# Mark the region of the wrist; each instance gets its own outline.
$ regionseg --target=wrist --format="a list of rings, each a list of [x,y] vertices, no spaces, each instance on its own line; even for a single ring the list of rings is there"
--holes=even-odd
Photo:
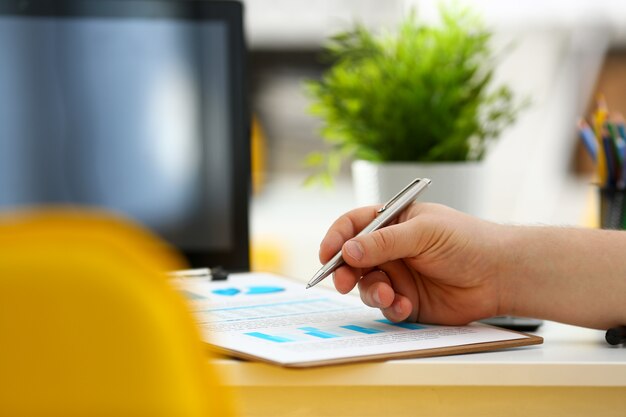
[[[527,259],[525,259],[525,252],[520,249],[526,246],[524,242],[526,232],[525,228],[519,226],[499,225],[500,229],[497,233],[499,239],[498,246],[496,270],[495,277],[498,296],[498,315],[528,316],[526,305],[522,300],[524,291],[527,290],[527,284],[523,282],[523,277],[530,273],[527,269]]]
[[[621,295],[626,293],[626,264],[623,260],[623,254],[626,247],[626,232],[570,228],[523,226],[502,226],[498,232],[497,271],[495,279],[498,297],[498,314],[546,319],[588,327],[604,329],[626,323],[626,311]]]

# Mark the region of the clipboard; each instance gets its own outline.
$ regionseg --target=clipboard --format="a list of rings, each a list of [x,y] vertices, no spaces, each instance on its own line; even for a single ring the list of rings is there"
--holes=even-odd
[[[386,320],[379,310],[367,307],[355,295],[341,295],[328,288],[314,288],[306,290],[303,283],[277,275],[261,273],[229,274],[228,280],[213,281],[205,277],[173,278],[174,284],[185,296],[198,323],[204,342],[215,352],[242,359],[262,362],[289,368],[305,368],[352,363],[381,361],[393,359],[418,358],[481,352],[541,344],[544,340],[538,336],[479,323],[472,323],[466,326],[441,326],[417,323],[393,323]]]

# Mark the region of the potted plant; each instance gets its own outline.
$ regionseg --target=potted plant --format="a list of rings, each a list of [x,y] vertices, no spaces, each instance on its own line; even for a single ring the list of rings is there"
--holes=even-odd
[[[391,33],[376,34],[360,25],[332,37],[324,50],[332,63],[319,80],[308,81],[307,90],[313,100],[310,111],[323,119],[322,136],[330,146],[328,152],[316,152],[307,156],[307,164],[320,170],[307,180],[331,183],[343,160],[353,158],[353,180],[360,205],[385,201],[410,180],[418,176],[432,178],[433,185],[425,197],[432,201],[438,201],[475,214],[478,208],[463,206],[464,197],[458,193],[467,193],[471,204],[480,203],[473,190],[480,185],[483,158],[490,142],[498,136],[504,127],[513,122],[521,105],[516,103],[508,86],[491,86],[495,62],[489,45],[491,35],[479,18],[467,9],[455,10],[442,7],[440,11],[441,23],[437,25],[423,24],[412,13]]]

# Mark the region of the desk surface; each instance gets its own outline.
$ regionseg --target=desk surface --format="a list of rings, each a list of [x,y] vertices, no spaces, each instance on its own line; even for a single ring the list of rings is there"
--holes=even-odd
[[[608,346],[604,340],[604,332],[550,322],[546,322],[536,333],[544,338],[544,344],[534,346],[482,353],[419,359],[397,360],[384,362],[334,366],[310,369],[287,369],[265,364],[226,359],[217,359],[215,364],[229,385],[238,387],[249,386],[439,386],[558,386],[566,387],[585,386],[626,387],[626,348]]]

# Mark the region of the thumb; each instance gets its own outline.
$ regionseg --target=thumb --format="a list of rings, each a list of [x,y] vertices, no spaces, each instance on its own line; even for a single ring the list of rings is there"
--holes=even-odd
[[[406,222],[382,228],[366,235],[356,237],[348,241],[343,245],[342,252],[342,256],[345,262],[351,266],[364,268],[377,266],[389,261],[405,258],[417,255],[418,249],[417,243],[419,239],[418,235]]]

